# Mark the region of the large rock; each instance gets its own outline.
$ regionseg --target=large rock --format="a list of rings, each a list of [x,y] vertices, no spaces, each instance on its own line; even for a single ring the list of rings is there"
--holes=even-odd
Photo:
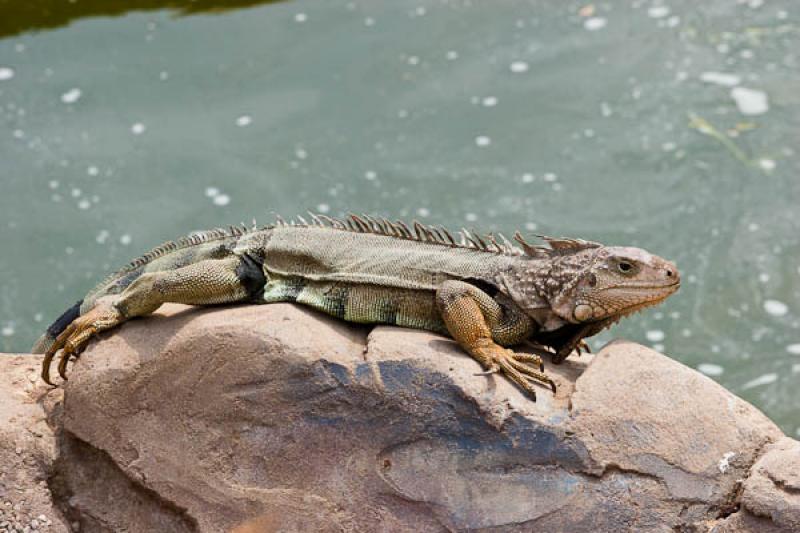
[[[37,359],[27,356],[0,354],[0,532],[34,530],[65,533],[67,529],[54,506],[47,483],[56,454],[55,436],[48,425],[44,409],[36,401],[44,389],[39,383],[39,365]],[[51,397],[61,396],[58,392]]]
[[[640,345],[614,342],[599,353],[547,368],[560,387],[555,397],[543,387],[535,404],[502,376],[475,376],[482,369],[450,340],[429,333],[386,327],[353,327],[289,304],[202,310],[168,306],[156,317],[133,321],[89,347],[73,369],[65,391],[60,456],[52,484],[68,520],[81,523],[81,531],[437,531],[478,529],[486,531],[673,531],[677,529],[736,531],[767,527],[786,532],[797,526],[796,475],[785,472],[771,454],[796,454],[796,444],[754,408],[700,374]]]

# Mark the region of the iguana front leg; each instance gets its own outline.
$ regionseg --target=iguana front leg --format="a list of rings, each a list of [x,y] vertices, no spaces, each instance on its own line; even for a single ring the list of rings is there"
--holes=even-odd
[[[93,336],[102,331],[110,329],[134,317],[150,314],[167,302],[194,305],[206,305],[250,300],[261,293],[266,281],[260,264],[247,256],[233,256],[224,259],[203,261],[173,270],[144,273],[119,295],[100,300],[91,310],[75,319],[58,337],[54,343],[46,352],[43,360],[42,377],[46,383],[53,385],[49,376],[49,370],[53,359],[59,349],[63,348],[58,367],[59,374],[66,380],[66,367],[70,358],[79,354]]]
[[[491,373],[502,370],[508,377],[535,399],[536,395],[534,386],[535,382],[546,384],[555,392],[556,386],[552,379],[544,373],[542,360],[538,355],[518,354],[500,345],[513,345],[526,339],[534,329],[534,322],[509,301],[503,306],[494,298],[469,283],[458,281],[446,281],[438,289],[436,294],[437,304],[444,322],[452,337],[472,356],[477,360]]]

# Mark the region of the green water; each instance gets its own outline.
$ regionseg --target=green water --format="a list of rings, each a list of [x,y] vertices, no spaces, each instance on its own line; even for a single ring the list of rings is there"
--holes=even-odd
[[[160,242],[199,229],[314,210],[335,214],[354,211],[511,233],[514,229],[642,246],[677,262],[685,281],[681,291],[661,307],[633,317],[596,340],[624,336],[648,344],[703,372],[764,410],[791,435],[800,434],[800,228],[797,203],[800,198],[800,5],[789,0],[624,2],[333,1],[249,2],[76,2],[0,3],[0,351],[26,351],[44,326],[110,270]]]

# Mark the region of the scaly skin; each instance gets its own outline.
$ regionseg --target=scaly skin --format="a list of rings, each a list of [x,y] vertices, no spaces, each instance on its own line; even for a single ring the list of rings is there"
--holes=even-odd
[[[51,385],[49,368],[58,350],[62,350],[57,370],[65,381],[68,360],[78,356],[92,337],[137,316],[149,315],[165,302],[201,305],[241,302],[261,303],[292,302],[304,304],[349,322],[390,324],[448,334],[486,369],[486,373],[502,372],[535,399],[535,383],[555,388],[538,355],[518,354],[507,348],[527,340],[539,345],[538,353],[550,353],[554,363],[561,363],[572,351],[589,350],[584,340],[629,314],[660,302],[679,289],[680,279],[675,265],[638,248],[610,247],[582,240],[544,238],[549,246],[532,246],[516,233],[516,244],[462,231],[459,242],[445,229],[352,215],[344,221],[312,214],[312,222],[279,223],[260,229],[233,228],[205,233],[160,246],[103,281],[81,301],[59,318],[33,348],[34,353],[44,353],[42,378]]]

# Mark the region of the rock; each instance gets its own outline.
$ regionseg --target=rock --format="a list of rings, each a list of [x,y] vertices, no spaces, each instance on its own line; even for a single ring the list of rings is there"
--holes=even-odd
[[[45,411],[36,400],[47,388],[39,384],[39,357],[27,355],[10,355],[0,354],[0,531],[31,530],[54,532],[64,532],[68,531],[54,505],[46,483],[56,455],[55,437],[47,423]]]
[[[706,531],[788,531],[796,526],[795,478],[779,464],[797,455],[796,444],[757,410],[702,375],[656,352],[630,342],[614,342],[598,353],[546,368],[560,386],[555,397],[543,387],[535,404],[502,376],[475,376],[482,368],[448,339],[424,332],[385,327],[354,327],[289,304],[196,310],[170,304],[152,318],[133,321],[91,345],[74,367],[65,391],[60,455],[51,484],[66,515],[84,531],[234,531],[238,533],[277,531],[438,531],[480,529],[488,531]]]

